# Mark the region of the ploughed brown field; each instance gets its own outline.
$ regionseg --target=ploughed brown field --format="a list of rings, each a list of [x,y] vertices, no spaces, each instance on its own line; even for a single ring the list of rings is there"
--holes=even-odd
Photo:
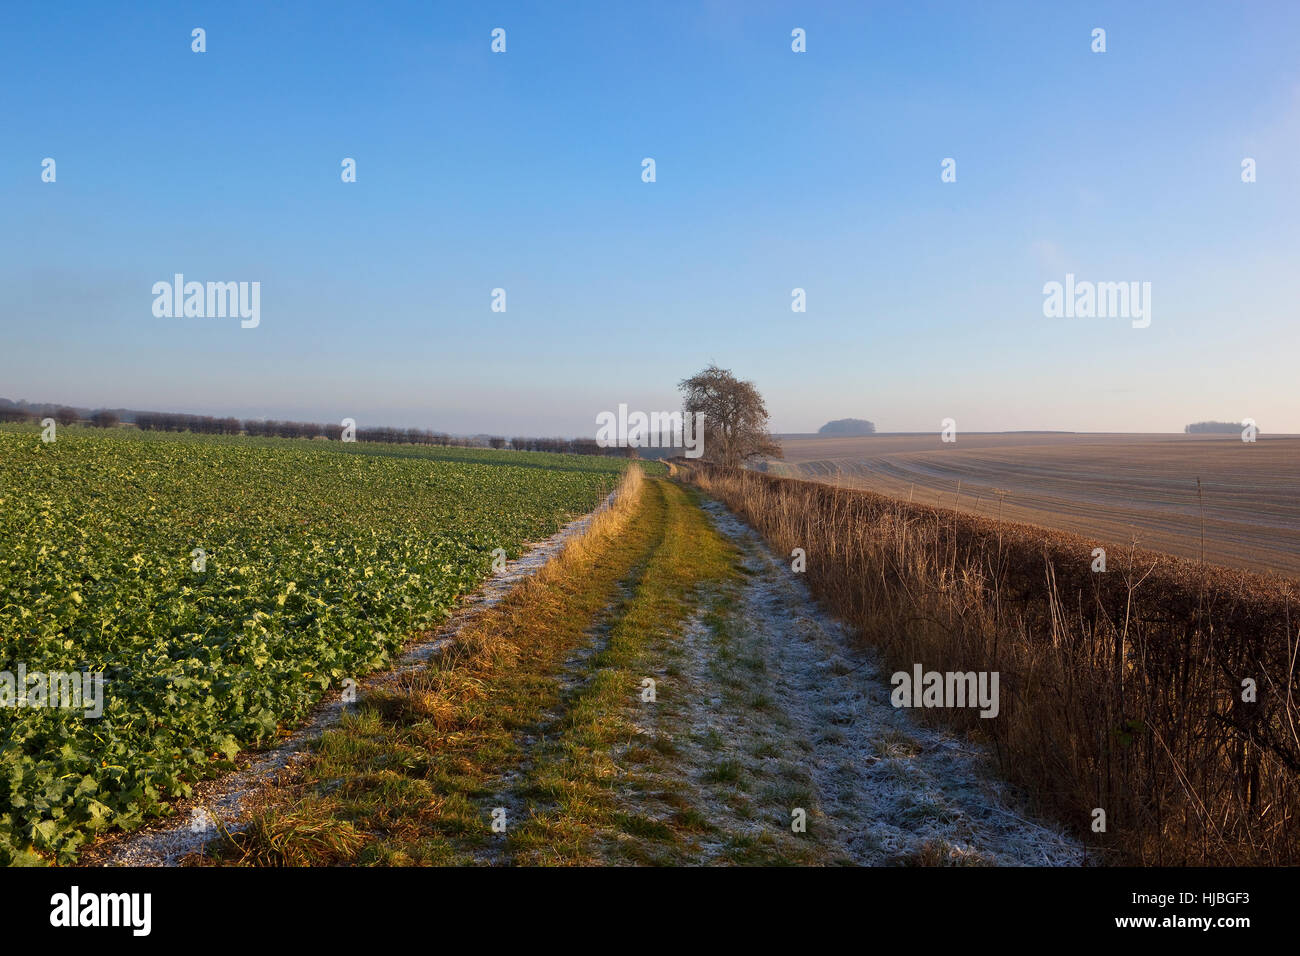
[[[871,490],[922,503],[1079,533],[1113,547],[1136,545],[1196,560],[1201,556],[1202,517],[1195,480],[1200,476],[1204,509],[1204,557],[1207,562],[1300,578],[1300,436],[1260,436],[1255,443],[1243,443],[1238,436],[1103,434],[958,433],[956,443],[942,443],[938,434],[825,438],[782,438],[785,460],[766,463],[769,473]]]

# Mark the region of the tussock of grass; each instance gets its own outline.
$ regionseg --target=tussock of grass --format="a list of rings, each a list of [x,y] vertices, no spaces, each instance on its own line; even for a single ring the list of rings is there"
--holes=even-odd
[[[346,820],[318,812],[321,807],[314,807],[314,812],[300,816],[284,813],[259,817],[248,829],[232,838],[232,845],[240,851],[238,863],[259,866],[284,866],[329,865],[351,860],[366,842],[365,836]]]

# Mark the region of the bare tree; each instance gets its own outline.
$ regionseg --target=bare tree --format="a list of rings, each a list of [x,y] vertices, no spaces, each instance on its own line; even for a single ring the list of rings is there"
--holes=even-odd
[[[680,382],[678,388],[684,392],[683,408],[686,427],[690,429],[695,413],[704,413],[704,455],[706,459],[730,467],[739,467],[752,458],[764,456],[782,458],[781,446],[772,439],[767,427],[769,416],[762,398],[752,382],[739,380],[729,371],[712,365],[699,373]]]
[[[90,420],[93,426],[99,428],[116,428],[120,420],[119,416],[114,412],[106,410],[98,410],[92,414]]]

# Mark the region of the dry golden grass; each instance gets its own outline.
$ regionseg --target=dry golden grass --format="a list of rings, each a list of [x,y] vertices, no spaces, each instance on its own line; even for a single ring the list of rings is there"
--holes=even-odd
[[[681,470],[756,527],[780,553],[806,549],[808,582],[816,595],[900,669],[1000,672],[1002,705],[998,718],[983,720],[963,708],[917,712],[989,735],[1007,773],[1110,860],[1149,864],[1294,864],[1300,862],[1300,701],[1296,698],[1300,623],[1294,583],[1136,549],[1112,550],[1105,575],[1091,572],[1093,540],[811,482],[692,465]],[[1090,832],[1095,807],[1106,811],[1107,832]],[[1257,702],[1241,700],[1246,678],[1258,685]]]
[[[1113,547],[1132,544],[1190,559],[1200,559],[1203,517],[1205,561],[1300,577],[1300,437],[1263,435],[1252,445],[1232,436],[1040,434],[959,434],[955,444],[943,444],[937,435],[883,435],[860,438],[801,438],[782,441],[786,461],[771,463],[771,474],[866,489],[927,504],[1083,534]],[[1198,500],[1197,477],[1204,493]]]

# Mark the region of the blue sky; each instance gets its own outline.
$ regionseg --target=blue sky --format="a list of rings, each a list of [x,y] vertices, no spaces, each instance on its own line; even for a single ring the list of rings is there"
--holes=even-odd
[[[599,410],[676,408],[675,382],[713,361],[755,381],[767,398],[775,431],[812,431],[831,418],[868,417],[885,430],[934,430],[949,416],[963,429],[1178,430],[1192,420],[1254,418],[1265,432],[1300,432],[1297,331],[1300,320],[1300,6],[1288,3],[687,3],[91,4],[15,5],[0,36],[0,396],[29,400],[441,428],[461,432],[591,434]],[[261,326],[242,330],[237,319],[155,318],[151,286],[179,271],[194,281],[261,281]],[[1153,321],[1044,318],[1042,286],[1069,273],[1094,281],[1150,281]],[[342,158],[357,159],[357,183],[340,182]],[[492,28],[507,30],[507,53],[490,52]],[[790,311],[792,288],[807,289],[807,313]],[[943,158],[957,160],[957,183],[939,181]],[[489,310],[494,287],[507,289],[507,313]],[[192,28],[207,30],[207,53],[190,51]],[[790,51],[792,28],[807,30],[807,53]],[[1092,28],[1106,29],[1107,53],[1090,51]],[[1240,182],[1245,156],[1257,160],[1258,182]],[[42,158],[57,160],[57,182],[41,182]],[[657,182],[641,182],[642,158],[656,159]]]

